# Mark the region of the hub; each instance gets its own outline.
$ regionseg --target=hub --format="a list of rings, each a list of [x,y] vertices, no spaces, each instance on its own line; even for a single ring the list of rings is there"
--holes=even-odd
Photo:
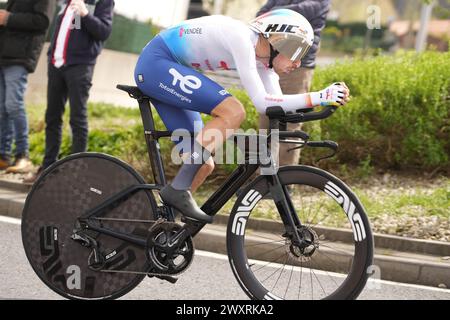
[[[286,238],[286,250],[290,257],[296,261],[303,262],[309,262],[316,251],[319,247],[319,238],[316,232],[312,228],[304,226],[298,227],[298,232],[301,242],[299,243],[293,240],[293,237]]]

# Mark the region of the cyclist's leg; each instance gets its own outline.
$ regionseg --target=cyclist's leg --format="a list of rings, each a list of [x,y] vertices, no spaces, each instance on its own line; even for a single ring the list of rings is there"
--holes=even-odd
[[[195,132],[196,129],[203,127],[203,122],[199,112],[180,109],[176,107],[159,102],[161,101],[151,100],[157,111],[169,131],[173,131],[183,129],[189,132]],[[191,192],[194,193],[198,188],[214,170],[214,162],[211,156],[200,169],[195,176],[191,186]],[[189,146],[193,144],[189,140]]]
[[[203,184],[206,179],[213,171],[215,167],[214,159],[211,156],[199,170],[194,178],[193,183],[192,181],[191,190],[193,194],[202,184]]]
[[[228,139],[241,124],[245,119],[245,110],[240,101],[233,97],[228,97],[215,107],[211,112],[212,120],[207,123],[197,136],[197,141],[205,147],[208,151],[213,152],[222,146],[226,139]],[[210,131],[214,131],[214,130],[221,134],[210,134]]]
[[[168,204],[172,205],[184,214],[184,215],[206,223],[211,223],[213,218],[204,213],[198,206],[188,191],[189,187],[196,189],[205,179],[210,173],[207,167],[190,163],[184,163],[171,185],[164,188],[160,193],[163,200]],[[226,139],[229,138],[240,125],[245,117],[245,112],[243,107],[238,100],[232,97],[228,97],[212,110],[211,114],[213,118],[198,134],[193,145],[198,145],[210,155],[208,151],[212,153],[218,148],[222,146]],[[196,149],[194,146],[193,151],[189,154],[189,158],[195,159]],[[208,155],[206,158],[212,162],[212,158]],[[202,154],[206,153],[202,150]]]
[[[230,134],[226,129],[237,129],[245,117],[245,112],[241,103],[233,97],[221,86],[204,75],[193,69],[180,64],[172,54],[161,37],[156,37],[142,52],[135,70],[135,79],[138,86],[142,91],[151,97],[163,103],[180,109],[189,110],[210,114],[213,118],[205,127],[198,136],[197,141],[211,153],[219,147]],[[217,129],[222,135],[222,139],[214,142],[210,131]]]
[[[172,106],[182,110],[188,110],[200,112],[212,115],[214,119],[201,130],[193,144],[194,148],[187,159],[200,159],[204,161],[209,159],[211,153],[224,142],[231,133],[227,133],[226,129],[237,129],[245,114],[242,105],[219,85],[199,72],[180,64],[171,53],[162,39],[157,37],[145,48],[139,59],[135,73],[135,79],[138,86],[144,93],[164,104]],[[185,162],[171,184],[160,191],[161,196],[166,203],[173,206],[188,216],[206,222],[212,222],[212,218],[203,213],[198,207],[189,190],[203,165],[202,163],[189,163]],[[218,130],[222,135],[216,139],[207,138],[214,129]],[[205,155],[203,158],[198,155]]]
[[[212,171],[212,168],[207,168],[214,165],[212,157],[209,157],[208,161],[204,164],[197,165],[199,169],[193,171],[189,169],[189,164],[184,163],[171,185],[164,187],[160,192],[160,196],[165,203],[173,207],[188,217],[208,223],[212,222],[212,217],[208,216],[199,208],[188,189],[189,186],[195,190],[206,178]],[[156,100],[152,100],[161,118],[165,124],[168,130],[173,131],[183,129],[189,132],[195,132],[196,127],[202,127],[203,123],[198,112],[188,110],[184,110],[161,102]],[[178,156],[188,150],[191,150],[194,143],[194,137],[178,137],[174,137],[177,143],[176,152],[171,154]],[[177,179],[181,179],[181,183],[185,183],[187,186],[186,190],[175,189],[172,185],[178,186],[180,183]],[[184,172],[191,176],[186,180],[186,176],[181,176]],[[191,154],[187,153],[188,157]],[[186,166],[188,169],[186,172]]]

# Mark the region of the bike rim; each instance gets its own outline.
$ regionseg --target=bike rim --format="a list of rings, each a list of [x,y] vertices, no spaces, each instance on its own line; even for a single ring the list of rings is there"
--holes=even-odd
[[[299,171],[280,175],[285,186],[295,186],[291,191],[293,202],[300,219],[310,232],[305,232],[310,238],[317,237],[317,247],[310,256],[308,251],[299,250],[283,237],[284,227],[279,221],[274,221],[273,216],[278,215],[272,199],[263,199],[269,192],[265,179],[253,187],[242,197],[240,204],[235,207],[237,211],[229,225],[229,249],[232,253],[230,262],[241,285],[250,297],[258,299],[288,299],[292,300],[305,299],[336,299],[355,298],[367,279],[366,270],[371,261],[371,233],[363,208],[351,192],[330,176],[319,175],[313,172]],[[348,230],[343,239],[338,238],[323,225],[339,227]],[[345,196],[348,202],[342,204],[336,189]],[[330,219],[336,216],[336,211],[345,219]],[[352,220],[349,219],[346,211],[352,210]],[[257,217],[267,219],[263,224]]]

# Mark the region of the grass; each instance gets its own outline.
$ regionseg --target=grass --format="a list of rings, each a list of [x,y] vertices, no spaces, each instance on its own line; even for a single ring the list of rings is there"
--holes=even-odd
[[[415,188],[397,191],[393,190],[385,191],[376,193],[372,191],[357,190],[358,196],[364,204],[371,217],[377,217],[386,214],[398,216],[405,215],[416,217],[438,216],[446,219],[450,219],[450,180],[447,180],[446,185],[436,187],[431,189]]]

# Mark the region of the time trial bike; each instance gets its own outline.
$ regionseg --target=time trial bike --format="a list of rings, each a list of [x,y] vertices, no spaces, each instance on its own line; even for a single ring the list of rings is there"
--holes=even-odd
[[[173,209],[158,200],[158,191],[167,184],[159,143],[159,139],[172,136],[172,132],[156,130],[152,112],[151,97],[146,96],[136,87],[118,85],[118,88],[126,92],[139,103],[154,180],[150,185],[128,164],[112,156],[98,153],[81,153],[66,157],[45,170],[33,186],[24,206],[22,222],[22,238],[27,258],[39,278],[52,290],[64,297],[74,299],[111,299],[121,297],[134,288],[147,276],[166,280],[174,284],[179,276],[189,267],[194,257],[194,237],[205,227],[203,223],[188,219],[178,220]],[[347,185],[333,175],[319,168],[301,165],[281,167],[271,174],[254,177],[258,170],[275,165],[274,157],[266,147],[267,163],[255,162],[251,151],[245,153],[245,163],[240,165],[200,208],[209,215],[216,215],[234,195],[239,194],[229,216],[226,234],[226,241],[229,263],[239,285],[250,299],[356,299],[363,289],[369,276],[368,270],[373,261],[373,236],[364,207]],[[279,136],[279,143],[295,143],[300,148],[327,148],[336,153],[337,144],[331,141],[311,141],[309,135],[302,131],[285,131],[286,124],[326,119],[336,111],[336,107],[326,107],[319,111],[287,114],[279,107],[271,107],[267,112],[270,122],[269,136],[276,131]],[[343,237],[329,231],[327,224],[348,230]],[[255,138],[248,134],[245,139]]]

